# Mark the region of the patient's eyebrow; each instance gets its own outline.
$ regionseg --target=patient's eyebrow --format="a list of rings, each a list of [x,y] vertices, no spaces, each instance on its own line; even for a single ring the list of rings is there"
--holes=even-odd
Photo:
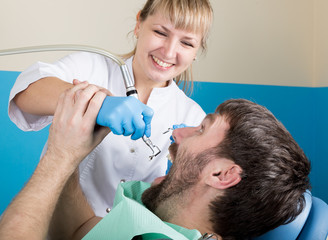
[[[203,121],[209,121],[210,124],[212,124],[215,120],[217,118],[217,114],[212,114],[214,113],[210,114],[207,114]]]

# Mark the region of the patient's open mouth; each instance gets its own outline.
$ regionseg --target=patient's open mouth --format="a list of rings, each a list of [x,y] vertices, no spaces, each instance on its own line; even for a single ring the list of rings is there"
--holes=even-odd
[[[167,156],[167,158],[171,163],[173,163],[173,159],[169,153]]]

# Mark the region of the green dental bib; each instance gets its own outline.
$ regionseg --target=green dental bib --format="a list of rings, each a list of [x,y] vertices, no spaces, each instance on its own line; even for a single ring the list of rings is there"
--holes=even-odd
[[[142,235],[143,240],[163,239],[186,240],[198,240],[202,235],[196,230],[190,230],[170,223],[164,222],[144,206],[141,201],[141,195],[146,189],[150,187],[150,183],[138,182],[128,182],[119,184],[115,197],[113,208],[82,240],[103,240],[107,239],[120,240],[118,239],[127,240],[132,239],[133,237]]]

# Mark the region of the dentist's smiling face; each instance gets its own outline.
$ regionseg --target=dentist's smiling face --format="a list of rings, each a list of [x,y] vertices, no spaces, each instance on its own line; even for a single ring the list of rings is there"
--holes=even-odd
[[[138,21],[135,30],[135,34],[138,39],[135,56],[134,57],[133,64],[134,74],[136,79],[145,79],[157,82],[162,84],[167,81],[172,79],[186,70],[192,63],[196,55],[201,43],[201,34],[197,34],[186,30],[176,29],[169,20],[159,13],[154,13],[156,14],[148,16],[146,20],[142,22]]]

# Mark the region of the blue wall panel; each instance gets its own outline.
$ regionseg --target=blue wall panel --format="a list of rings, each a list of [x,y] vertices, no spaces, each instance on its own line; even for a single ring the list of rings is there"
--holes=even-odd
[[[328,168],[326,157],[328,153],[327,145],[328,141],[328,88],[285,87],[277,86],[270,86],[239,84],[196,82],[193,94],[190,96],[199,103],[207,113],[213,112],[218,105],[225,100],[233,98],[245,98],[265,106],[274,113],[279,120],[283,123],[306,153],[312,163],[311,181],[313,186],[313,194],[328,202],[328,183],[326,175]],[[0,190],[1,194],[0,203],[0,215],[5,208],[31,175],[37,164],[39,157],[48,134],[48,128],[38,132],[24,132],[18,129],[9,119],[7,113],[7,104],[10,90],[19,72],[12,72],[0,71],[0,80],[2,84],[0,91],[0,121],[2,128],[0,139],[1,146],[0,151],[1,157],[0,162],[1,166],[0,171]]]
[[[323,88],[316,88],[314,92],[315,98],[315,104],[314,102],[315,115],[314,120],[311,124],[311,128],[315,133],[315,138],[313,142],[315,143],[314,150],[315,158],[312,164],[312,179],[313,193],[319,196],[327,202],[328,202],[328,179],[327,175],[328,171],[328,88],[327,87]]]
[[[11,200],[19,191],[32,174],[38,162],[39,157],[48,134],[48,128],[38,132],[24,132],[17,128],[10,120],[7,113],[7,109],[10,90],[15,80],[19,73],[15,72],[10,72],[0,71],[0,80],[1,84],[0,95],[0,125],[2,126],[0,136],[0,145],[1,143],[0,152],[0,197],[0,215]]]

